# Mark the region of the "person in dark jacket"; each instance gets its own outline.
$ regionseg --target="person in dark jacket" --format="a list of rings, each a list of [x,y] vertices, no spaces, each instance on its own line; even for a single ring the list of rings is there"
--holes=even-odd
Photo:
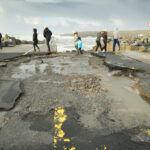
[[[37,47],[40,53],[40,49],[38,45],[38,38],[37,29],[34,28],[33,31],[33,42],[34,52],[36,52],[36,49]]]
[[[48,28],[47,26],[44,30],[43,34],[46,40],[47,48],[48,48],[48,52],[51,53],[50,47],[50,43],[49,45],[51,39],[52,33]]]
[[[106,53],[107,51],[107,32],[106,31],[102,31],[101,34],[103,38],[104,46],[102,49],[103,50],[104,49]]]
[[[0,49],[2,49],[2,34],[0,32]]]
[[[98,49],[100,46],[100,50],[102,50],[102,46],[100,42],[100,40],[102,36],[101,37],[101,33],[97,33],[96,44],[97,44],[96,51],[96,53]]]

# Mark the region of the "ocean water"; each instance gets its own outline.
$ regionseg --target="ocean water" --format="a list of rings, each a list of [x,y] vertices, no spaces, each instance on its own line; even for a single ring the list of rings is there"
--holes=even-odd
[[[51,44],[55,46],[56,48],[57,46],[57,51],[60,52],[72,51],[75,50],[74,44],[74,40],[73,36],[67,36],[57,35],[53,35],[51,42]],[[96,38],[94,37],[83,37],[85,38],[80,37],[82,38],[83,46],[83,50],[88,51],[86,50],[91,50],[96,44]],[[22,40],[26,40],[31,41],[32,39],[32,34],[31,36],[29,35],[18,35],[20,36],[16,35],[18,36],[14,36]],[[39,40],[44,40],[43,35],[38,34],[40,35],[38,36]]]
[[[54,36],[52,40],[52,44],[56,45],[57,47],[57,51],[59,52],[63,52],[75,50],[74,43],[74,38],[71,36],[62,36],[56,35],[58,36]],[[89,50],[91,50],[96,44],[96,38],[92,37],[84,37],[86,38],[82,38],[83,46],[83,48],[82,49],[86,51]]]

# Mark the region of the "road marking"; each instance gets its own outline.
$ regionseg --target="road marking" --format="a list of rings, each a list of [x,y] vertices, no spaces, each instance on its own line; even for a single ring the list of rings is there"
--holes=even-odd
[[[57,147],[58,142],[70,143],[72,141],[68,138],[65,138],[65,133],[62,129],[63,124],[67,119],[67,115],[65,113],[65,109],[62,107],[57,107],[56,109],[55,107],[54,116],[54,130],[55,128],[54,137],[54,144],[53,146],[55,150]],[[69,148],[65,146],[64,145],[63,150],[76,150],[76,147],[73,147]],[[102,150],[107,150],[107,147],[104,145],[99,146],[104,149]],[[96,150],[99,150],[97,147]]]
[[[99,147],[104,149],[102,150],[107,150],[107,147],[105,145],[102,145]],[[99,148],[96,148],[96,150],[99,150]]]
[[[28,51],[23,54],[24,55],[26,55],[30,52],[34,50],[32,49]]]
[[[107,150],[107,148],[104,144],[104,150]]]
[[[150,129],[143,129],[144,132],[149,136],[150,136]]]
[[[67,115],[65,113],[65,109],[61,107],[57,107],[59,108],[55,108],[54,117],[54,125],[55,131],[54,135],[55,133],[54,138],[54,147],[56,150],[58,141],[61,142],[69,143],[72,141],[68,138],[63,138],[65,137],[65,133],[62,129],[63,124],[67,119]],[[76,150],[76,148],[74,147],[71,148],[63,147],[64,150]]]

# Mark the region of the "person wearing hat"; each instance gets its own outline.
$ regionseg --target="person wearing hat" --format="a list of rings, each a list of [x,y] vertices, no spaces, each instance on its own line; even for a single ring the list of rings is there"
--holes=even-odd
[[[78,38],[78,32],[74,32],[73,35],[74,33],[74,44],[77,51],[77,56],[79,53],[78,48],[78,44],[77,44],[79,36]]]

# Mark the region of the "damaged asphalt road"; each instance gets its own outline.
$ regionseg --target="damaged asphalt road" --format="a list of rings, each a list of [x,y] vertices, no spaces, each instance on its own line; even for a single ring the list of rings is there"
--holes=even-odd
[[[0,80],[4,82],[9,80],[13,83],[22,83],[21,88],[22,94],[19,98],[14,108],[9,111],[0,110],[0,150],[25,150],[29,149],[38,150],[55,150],[121,150],[150,150],[150,111],[148,103],[144,101],[140,95],[134,77],[131,78],[124,75],[120,76],[114,76],[114,71],[110,71],[104,64],[105,58],[100,59],[85,52],[84,56],[75,56],[71,53],[67,53],[65,54],[57,55],[50,57],[34,56],[13,62],[9,62],[6,67],[1,68],[0,73]],[[137,72],[138,75],[142,75],[144,72]],[[4,92],[8,91],[10,94],[10,90],[8,87]],[[111,56],[111,61],[113,60],[113,56]],[[146,76],[148,71],[145,71]]]
[[[3,80],[5,81],[0,81],[0,92],[1,90],[0,99],[0,109],[7,110],[9,110],[13,108],[16,101],[18,99],[22,92],[21,89],[20,84],[22,84],[18,81],[9,81]]]
[[[120,70],[124,72],[130,73],[134,74],[132,75],[139,78],[138,86],[141,96],[145,97],[146,98],[150,99],[150,69],[150,65],[143,62],[132,59],[128,57],[126,57],[120,54],[121,53],[117,53],[114,55],[113,53],[109,53],[103,54],[105,53],[101,53],[95,54],[97,53],[92,53],[92,55],[97,56],[101,58],[104,58],[104,62],[107,67],[111,70]]]

